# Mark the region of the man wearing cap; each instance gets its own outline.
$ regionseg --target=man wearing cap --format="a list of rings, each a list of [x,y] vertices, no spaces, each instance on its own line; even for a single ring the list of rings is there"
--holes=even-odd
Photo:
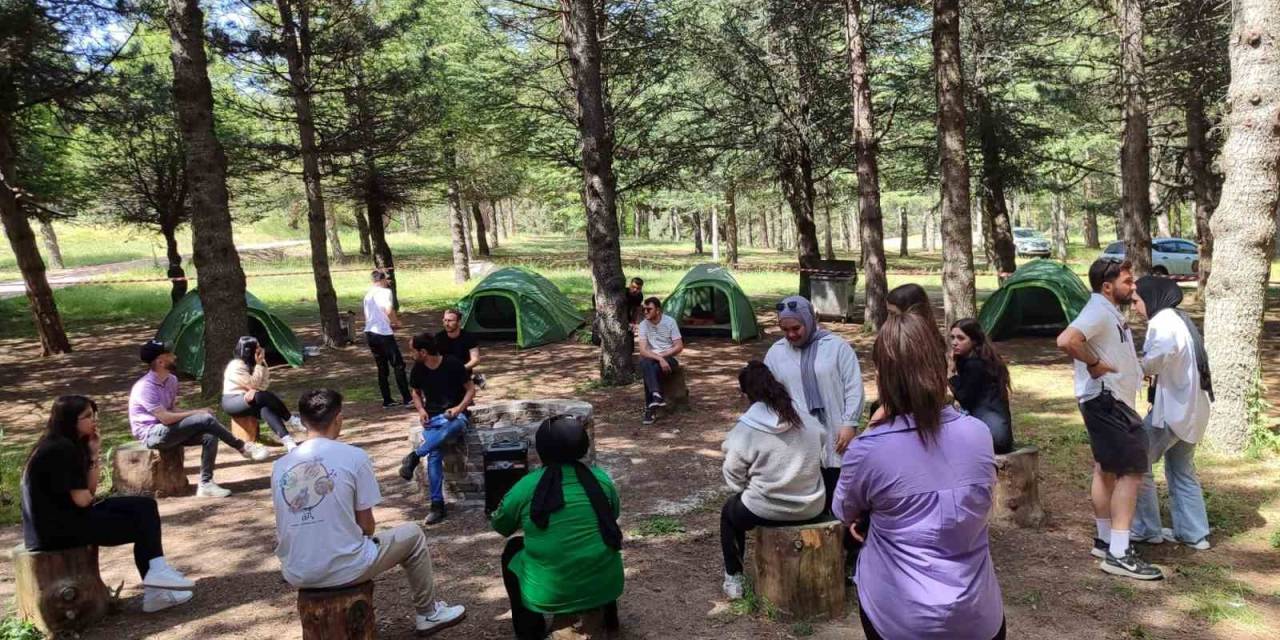
[[[378,373],[378,385],[383,401],[384,409],[413,406],[405,370],[405,362],[394,336],[394,330],[402,325],[394,308],[390,279],[385,271],[373,270],[371,277],[372,284],[363,300],[366,343],[375,359]],[[393,368],[402,402],[395,402],[390,395],[389,374]]]
[[[246,458],[255,461],[266,460],[268,449],[256,443],[247,444],[236,437],[215,419],[209,409],[181,410],[176,407],[178,395],[178,381],[174,373],[177,366],[176,357],[163,342],[152,340],[141,346],[140,359],[148,365],[148,371],[132,386],[129,402],[129,419],[134,437],[149,448],[162,450],[186,446],[198,446],[202,447],[201,462],[201,473],[196,495],[200,497],[227,497],[231,492],[213,483],[213,475],[219,441],[224,442]]]

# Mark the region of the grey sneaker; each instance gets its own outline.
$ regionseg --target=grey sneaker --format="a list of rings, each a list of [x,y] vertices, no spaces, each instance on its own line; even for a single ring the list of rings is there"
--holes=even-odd
[[[744,579],[742,574],[729,574],[725,573],[722,587],[724,593],[729,599],[734,600],[741,599],[744,595]]]
[[[1167,540],[1184,545],[1196,550],[1209,550],[1212,546],[1206,537],[1194,542],[1187,542],[1177,539],[1171,528],[1162,528],[1162,536]]]
[[[441,630],[458,624],[465,619],[465,608],[461,605],[449,605],[443,601],[437,601],[432,606],[432,611],[429,615],[415,614],[415,635],[422,637],[432,635]]]
[[[1111,574],[1141,580],[1158,580],[1164,577],[1162,572],[1159,568],[1148,563],[1139,556],[1134,548],[1130,546],[1122,557],[1117,558],[1109,552],[1099,567],[1104,571]]]
[[[1173,540],[1172,536],[1166,537],[1161,534],[1142,537],[1136,536],[1131,537],[1131,541],[1139,543],[1154,545],[1162,544],[1167,540]]]

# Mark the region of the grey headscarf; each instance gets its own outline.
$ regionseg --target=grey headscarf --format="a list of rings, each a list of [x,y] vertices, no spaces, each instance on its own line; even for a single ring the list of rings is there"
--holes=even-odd
[[[825,407],[816,378],[815,365],[817,350],[816,345],[822,338],[832,334],[818,325],[811,303],[806,298],[799,296],[788,296],[778,306],[778,320],[789,319],[796,319],[805,327],[806,335],[804,342],[799,345],[790,344],[801,351],[801,377],[807,406],[810,414],[824,421]]]

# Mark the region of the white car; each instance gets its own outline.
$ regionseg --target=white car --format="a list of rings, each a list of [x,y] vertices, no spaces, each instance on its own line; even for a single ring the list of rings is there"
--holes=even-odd
[[[1048,257],[1051,253],[1049,241],[1032,228],[1014,227],[1012,231],[1017,256],[1027,256]]]
[[[1198,255],[1198,245],[1191,241],[1179,238],[1153,238],[1152,243],[1152,272],[1161,275],[1183,275],[1192,276],[1197,275],[1199,267]],[[1124,259],[1126,249],[1123,242],[1114,242],[1106,247],[1100,258]]]

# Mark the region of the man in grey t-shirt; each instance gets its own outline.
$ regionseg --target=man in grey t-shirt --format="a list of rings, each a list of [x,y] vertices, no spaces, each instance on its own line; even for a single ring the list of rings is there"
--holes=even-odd
[[[675,320],[662,312],[662,303],[657,297],[650,297],[644,300],[642,307],[643,319],[637,325],[639,334],[638,349],[645,390],[645,407],[642,424],[652,424],[654,420],[654,409],[667,405],[662,395],[661,377],[669,374],[679,366],[675,356],[683,351],[683,340]]]

